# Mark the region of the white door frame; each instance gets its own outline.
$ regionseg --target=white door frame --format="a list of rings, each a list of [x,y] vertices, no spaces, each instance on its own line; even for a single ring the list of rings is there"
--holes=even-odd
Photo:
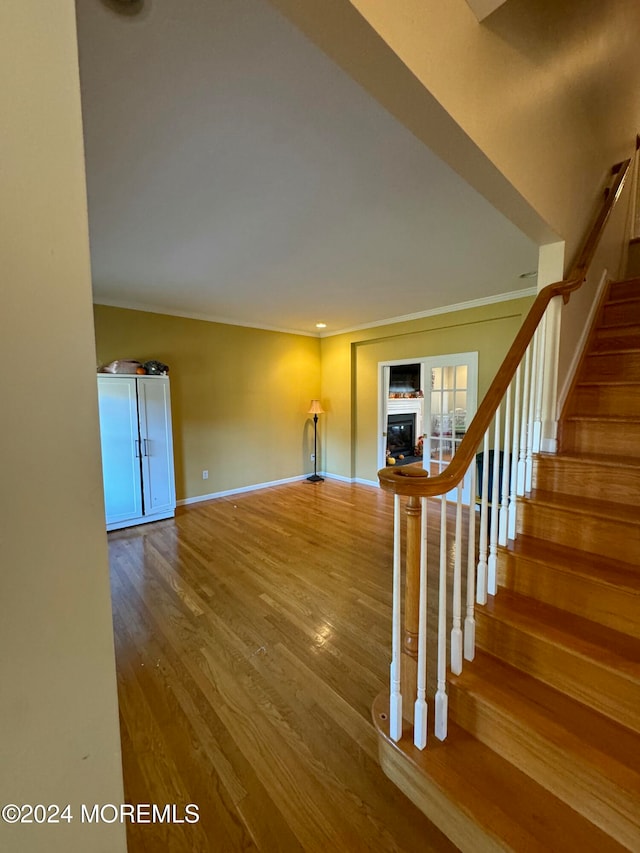
[[[388,401],[388,395],[390,371],[390,367],[416,364],[420,364],[421,370],[421,386],[423,386],[425,377],[424,357],[419,358],[391,360],[378,363],[378,461],[377,467],[382,469],[386,464]],[[423,402],[423,422],[424,420],[424,399]]]
[[[383,468],[386,464],[387,429],[388,407],[388,395],[390,367],[414,364],[421,364],[421,387],[424,392],[422,434],[425,440],[431,430],[426,427],[430,419],[431,407],[430,388],[424,388],[433,367],[458,366],[466,365],[468,369],[467,388],[467,409],[469,422],[475,414],[477,407],[478,381],[478,351],[468,352],[381,361],[378,365],[378,468]],[[425,443],[423,461],[428,458],[428,449]],[[469,496],[465,494],[465,503]]]

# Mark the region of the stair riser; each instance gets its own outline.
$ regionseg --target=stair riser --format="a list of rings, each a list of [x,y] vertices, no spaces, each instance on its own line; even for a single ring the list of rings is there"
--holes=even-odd
[[[604,421],[570,421],[563,423],[561,446],[563,451],[570,452],[592,454],[599,454],[604,453],[636,459],[640,459],[640,423],[625,422],[615,423]]]
[[[476,612],[476,639],[478,647],[517,668],[640,734],[640,706],[637,700],[640,682],[566,648],[562,647],[546,636],[538,636],[514,625],[503,622],[492,617],[480,608]]]
[[[601,327],[597,330],[589,346],[589,352],[596,352],[613,350],[617,351],[635,349],[640,349],[640,326],[630,325],[632,326],[623,326]]]
[[[602,320],[601,325],[606,326],[611,326],[634,323],[640,323],[640,300],[630,300],[626,301],[607,303],[603,306]]]
[[[604,416],[637,417],[640,421],[640,384],[619,386],[615,385],[578,385],[574,390],[569,407],[568,414],[572,416]]]
[[[605,517],[575,513],[569,505],[551,505],[525,500],[519,506],[517,529],[519,533],[550,542],[627,562],[633,565],[638,564],[640,552],[640,524],[633,524],[610,517]]]
[[[575,574],[564,569],[501,550],[498,557],[498,582],[499,586],[590,620],[619,632],[623,626],[625,633],[640,639],[640,601],[633,591],[622,587],[606,584],[588,576]]]
[[[579,381],[591,382],[600,380],[609,381],[640,382],[640,352],[626,352],[610,353],[599,355],[588,355],[580,372]]]
[[[623,504],[640,503],[640,469],[617,467],[592,463],[586,460],[574,461],[558,456],[552,458],[540,457],[534,462],[533,477],[533,488],[551,492],[555,491],[563,494],[600,500],[606,496],[606,500]]]
[[[637,802],[632,795],[619,785],[602,777],[598,767],[575,756],[569,762],[562,748],[527,723],[527,719],[510,714],[508,709],[451,684],[449,695],[449,708],[453,720],[502,757],[519,767],[526,767],[528,775],[576,811],[586,817],[630,850],[640,849],[640,828],[635,821]]]
[[[461,810],[430,780],[429,776],[414,768],[412,764],[398,756],[396,750],[385,741],[379,741],[379,763],[386,776],[461,850],[477,853],[505,853],[508,848],[470,817]]]
[[[608,297],[609,300],[614,300],[640,298],[640,279],[633,279],[628,281],[612,282],[610,285]]]

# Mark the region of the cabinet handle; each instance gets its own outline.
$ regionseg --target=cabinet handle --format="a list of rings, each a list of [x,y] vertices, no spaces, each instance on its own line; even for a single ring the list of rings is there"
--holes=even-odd
[[[149,455],[148,450],[148,441],[145,437],[145,439],[143,439],[144,445],[144,456],[148,456]]]
[[[135,456],[136,458],[140,458],[140,443],[138,439],[137,438],[134,442],[135,446]]]

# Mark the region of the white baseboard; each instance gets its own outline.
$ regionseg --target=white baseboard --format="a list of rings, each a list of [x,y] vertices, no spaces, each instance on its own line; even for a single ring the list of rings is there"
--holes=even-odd
[[[331,473],[329,473],[322,471],[324,472],[319,472],[321,476],[327,479],[331,479],[347,483],[352,483],[354,479],[345,476]]]
[[[129,527],[145,524],[174,517],[175,513],[174,508],[158,513],[128,519],[123,521],[108,523],[106,527],[107,532],[111,532]]]
[[[337,474],[332,473],[322,472],[322,476],[326,478],[350,484],[354,483],[354,479],[352,478]]]
[[[379,482],[356,477],[346,477],[341,475],[323,472],[322,476],[328,479],[332,479],[349,484],[356,484],[369,486],[379,488]]]
[[[243,487],[211,493],[179,500],[177,502],[177,506],[184,506],[228,496],[272,487],[307,480],[307,474],[279,480],[260,483]],[[326,479],[331,479],[351,484],[355,483],[372,487],[379,488],[379,483],[375,481],[371,481],[360,478],[349,478],[341,475],[324,472],[318,472],[318,474]]]
[[[294,482],[305,480],[308,475],[299,475],[294,477],[279,480],[260,483],[234,489],[226,490],[199,496],[183,499],[177,501],[178,506],[188,505],[209,500],[262,489]]]

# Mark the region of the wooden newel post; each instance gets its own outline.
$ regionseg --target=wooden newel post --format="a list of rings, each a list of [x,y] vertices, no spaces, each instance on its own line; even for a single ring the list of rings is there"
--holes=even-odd
[[[401,679],[401,689],[403,697],[403,717],[412,722],[414,706],[417,694],[417,670],[419,619],[419,597],[421,530],[421,498],[412,496],[408,500],[406,508],[407,523],[406,548],[405,597]]]

